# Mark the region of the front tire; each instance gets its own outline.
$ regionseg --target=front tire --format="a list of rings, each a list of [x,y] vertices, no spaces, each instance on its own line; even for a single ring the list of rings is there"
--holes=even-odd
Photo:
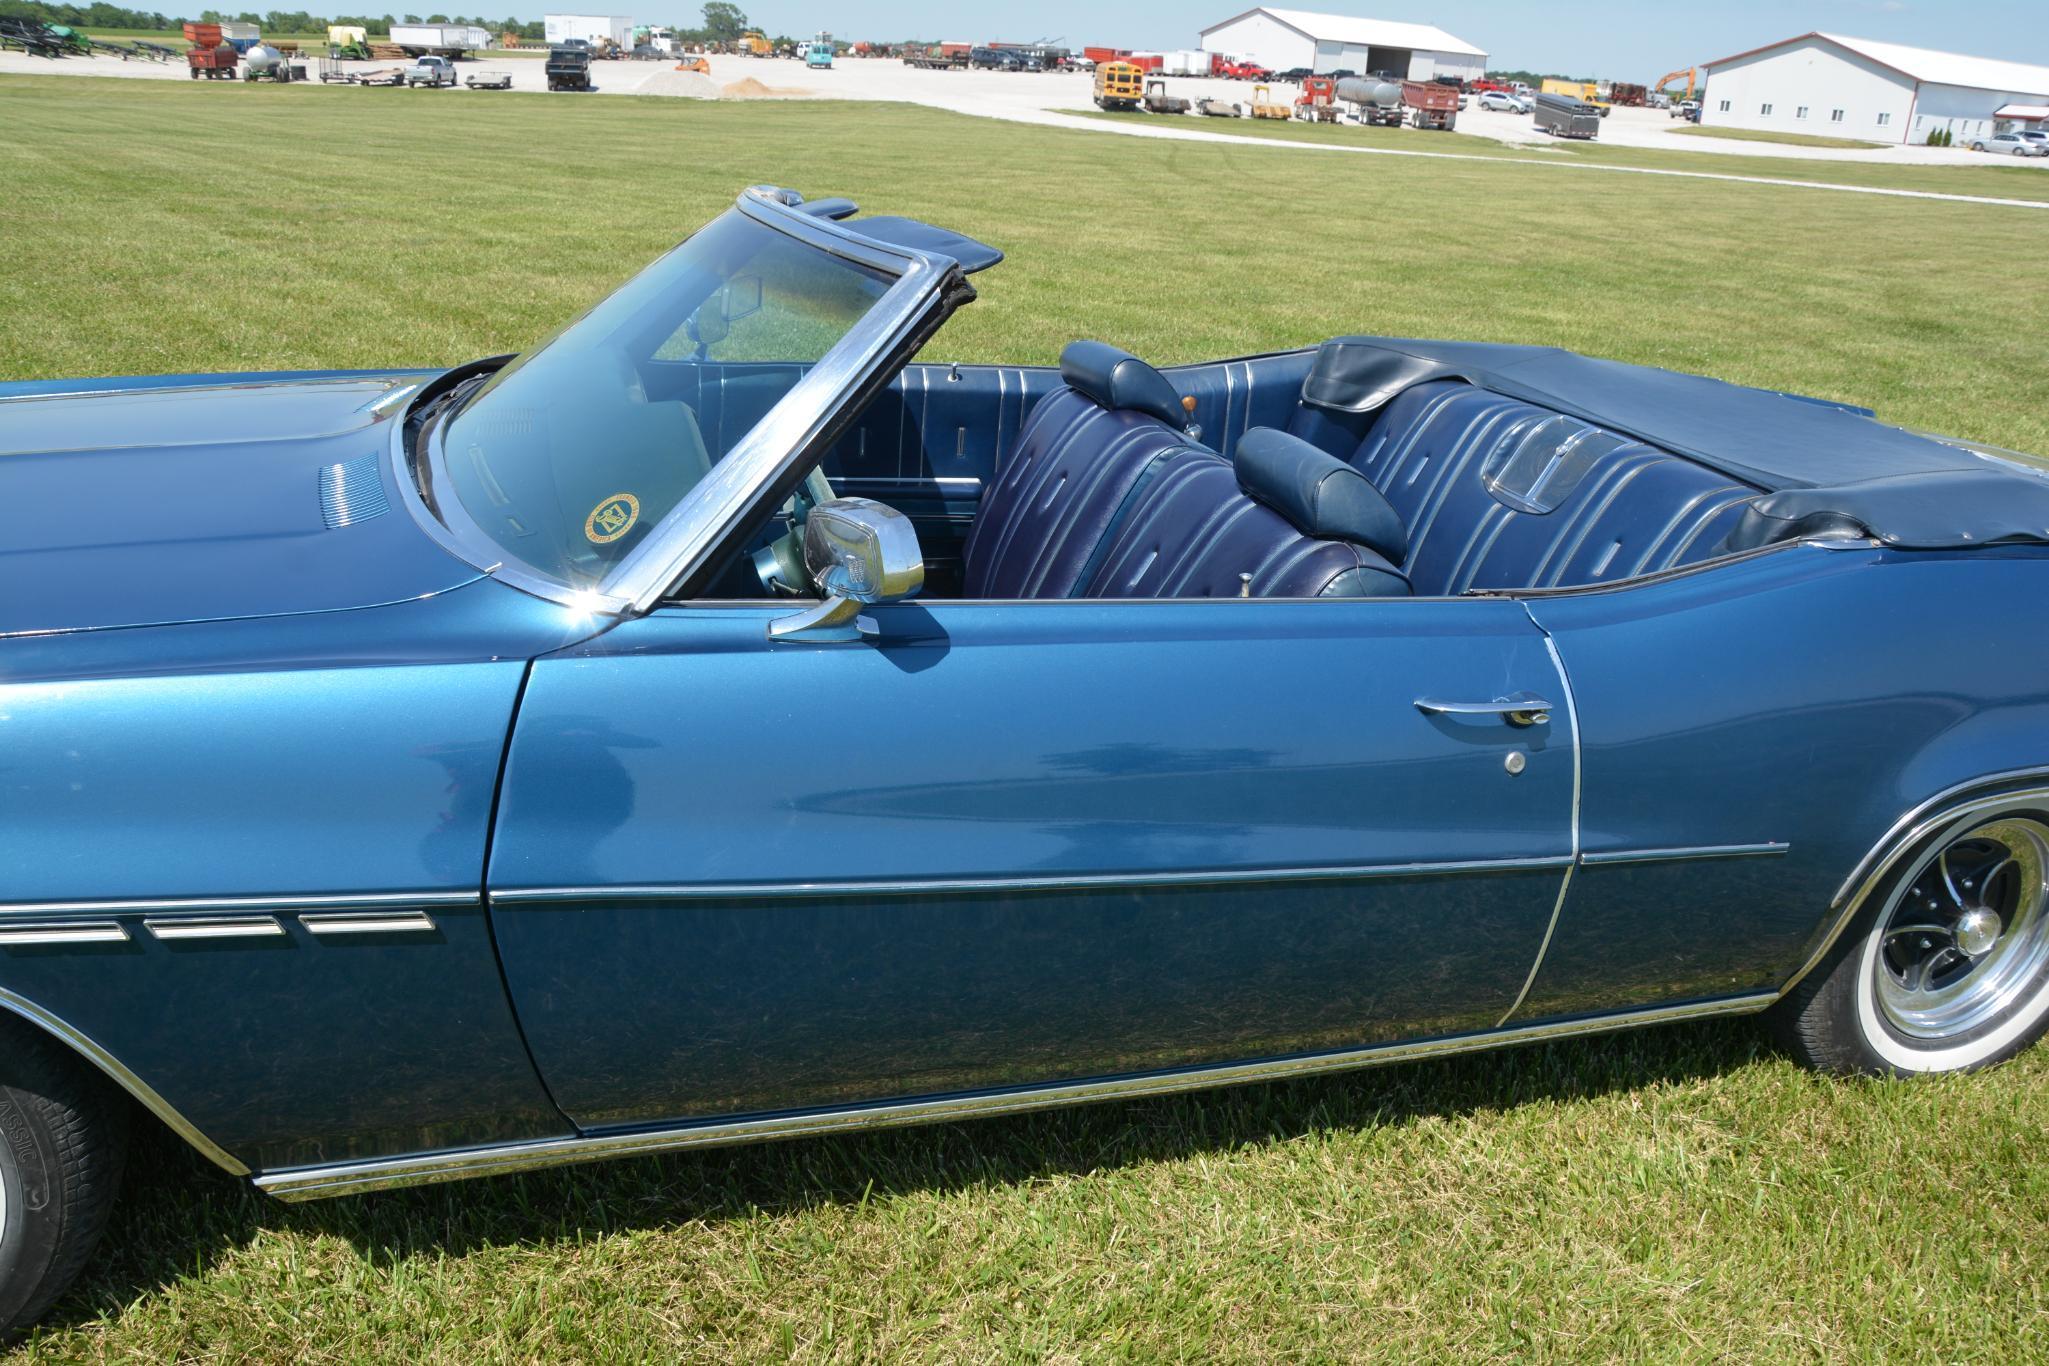
[[[1830,1073],[1910,1076],[1973,1071],[2005,1062],[2049,1033],[2049,812],[2015,809],[1965,818],[1928,841],[1870,901],[1870,908],[1821,965],[1773,1009],[1774,1023],[1787,1046],[1803,1064]]]
[[[110,1084],[36,1030],[9,1017],[0,1019],[0,1343],[31,1323],[70,1286],[102,1234],[119,1184],[127,1147],[128,1103]]]

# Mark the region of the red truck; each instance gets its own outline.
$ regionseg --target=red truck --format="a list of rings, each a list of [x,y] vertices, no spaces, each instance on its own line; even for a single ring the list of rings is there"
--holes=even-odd
[[[1213,67],[1213,75],[1234,80],[1269,81],[1273,78],[1273,71],[1251,61],[1238,62],[1219,56]]]
[[[1460,92],[1457,87],[1440,83],[1407,81],[1401,85],[1403,103],[1410,110],[1413,126],[1419,129],[1454,130],[1459,107]]]

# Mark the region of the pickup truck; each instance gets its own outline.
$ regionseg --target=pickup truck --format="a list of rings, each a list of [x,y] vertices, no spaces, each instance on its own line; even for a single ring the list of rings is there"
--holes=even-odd
[[[452,87],[457,86],[458,80],[454,66],[447,58],[435,55],[420,56],[404,73],[404,83],[408,86]]]
[[[546,61],[545,72],[548,91],[588,91],[593,89],[590,78],[590,51],[585,47],[565,44],[552,48]]]

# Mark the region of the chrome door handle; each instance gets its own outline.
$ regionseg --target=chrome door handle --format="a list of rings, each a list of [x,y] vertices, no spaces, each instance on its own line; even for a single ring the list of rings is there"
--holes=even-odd
[[[1487,702],[1460,702],[1426,698],[1416,699],[1415,706],[1423,713],[1454,716],[1500,716],[1513,726],[1524,727],[1549,724],[1552,704],[1534,694],[1524,691]]]

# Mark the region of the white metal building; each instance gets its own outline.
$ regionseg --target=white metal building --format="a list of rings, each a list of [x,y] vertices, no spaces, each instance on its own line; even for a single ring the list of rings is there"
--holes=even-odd
[[[631,48],[633,23],[629,16],[546,14],[544,18],[544,37],[550,45],[579,39],[592,44],[608,39],[620,47]]]
[[[1487,53],[1438,28],[1425,25],[1260,6],[1202,30],[1201,47],[1206,52],[1226,54],[1280,71],[1299,67],[1324,72],[1344,69],[1360,73],[1383,72],[1424,82],[1442,76],[1470,81],[1486,74]]]
[[[1957,143],[2000,131],[2007,108],[2049,105],[2049,68],[1815,32],[1708,63],[1701,121],[1706,126],[1807,133],[1873,141],[1924,144],[1933,131],[1948,129]]]

